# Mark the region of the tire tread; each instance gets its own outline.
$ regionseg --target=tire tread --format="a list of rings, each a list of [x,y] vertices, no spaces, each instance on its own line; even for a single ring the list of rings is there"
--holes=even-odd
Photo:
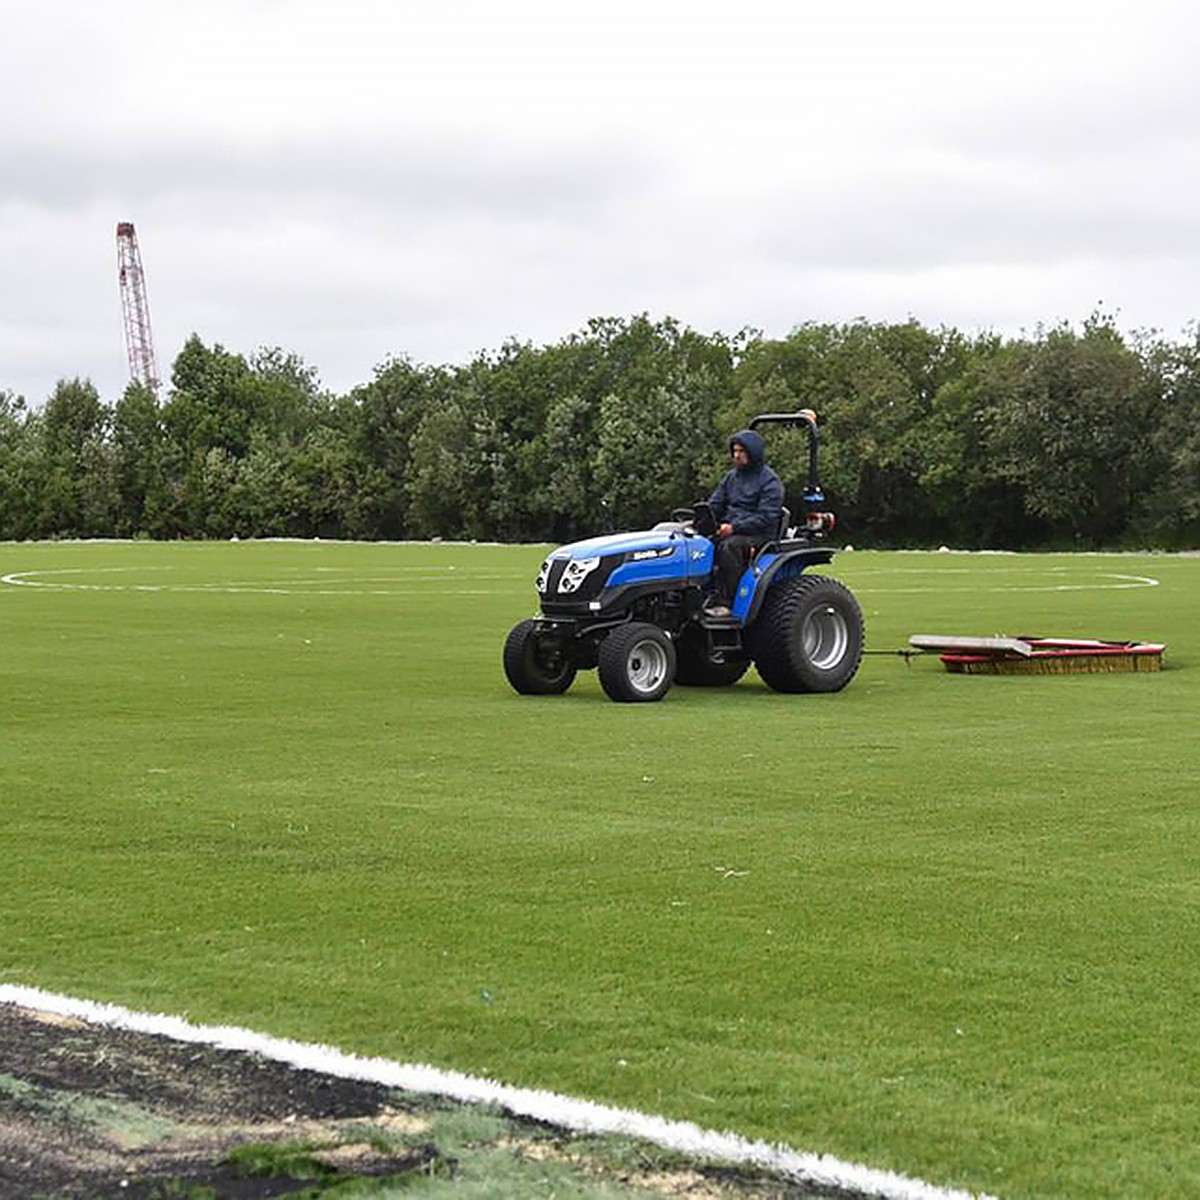
[[[864,638],[861,612],[855,598],[840,581],[815,573],[784,580],[771,587],[749,637],[751,653],[760,676],[773,690],[788,693],[841,691],[856,673],[861,660]],[[816,668],[807,658],[796,630],[807,608],[821,602],[835,603],[841,608],[850,632],[850,644],[845,655],[835,668],[827,670]]]

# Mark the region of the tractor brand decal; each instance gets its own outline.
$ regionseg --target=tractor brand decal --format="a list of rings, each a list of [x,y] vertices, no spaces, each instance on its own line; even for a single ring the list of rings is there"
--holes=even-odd
[[[699,560],[705,557],[705,551],[697,549],[691,552],[691,557],[693,561]]]
[[[559,581],[558,590],[559,594],[570,594],[578,591],[585,580],[601,563],[601,558],[597,556],[573,560],[568,563]]]
[[[629,557],[634,562],[657,558],[669,557],[674,553],[673,548],[669,547],[653,548],[632,552]]]

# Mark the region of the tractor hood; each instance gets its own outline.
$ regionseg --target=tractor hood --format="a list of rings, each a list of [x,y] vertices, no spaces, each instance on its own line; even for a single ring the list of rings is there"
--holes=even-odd
[[[712,543],[706,538],[685,532],[683,525],[671,522],[651,530],[605,535],[561,546],[549,554],[539,570],[537,586],[544,612],[565,612],[581,608],[594,612],[616,603],[626,588],[659,589],[665,586],[680,586],[712,571]]]
[[[590,558],[647,550],[671,549],[673,543],[681,539],[682,535],[674,530],[650,530],[604,535],[565,545],[553,551],[548,557],[552,560]]]

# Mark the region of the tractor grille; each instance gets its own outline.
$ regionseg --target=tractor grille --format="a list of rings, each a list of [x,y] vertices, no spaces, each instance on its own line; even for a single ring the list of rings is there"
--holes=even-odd
[[[590,560],[569,559],[551,560],[539,594],[543,611],[576,611],[581,604],[585,605],[598,597],[613,570],[625,559],[623,553],[601,556],[593,567]]]

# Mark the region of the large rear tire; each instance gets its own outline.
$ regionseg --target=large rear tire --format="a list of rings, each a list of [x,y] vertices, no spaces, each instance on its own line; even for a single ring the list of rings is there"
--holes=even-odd
[[[533,695],[550,695],[563,693],[571,686],[576,674],[576,665],[566,656],[558,639],[540,638],[536,632],[536,622],[530,618],[517,624],[510,632],[506,640],[503,653],[504,670],[509,682],[518,693]]]
[[[845,687],[855,675],[861,659],[864,637],[862,613],[852,593],[839,581],[820,575],[804,575],[771,585],[749,636],[749,647],[760,677],[774,690],[790,693],[807,692],[836,692]]]
[[[600,644],[598,656],[598,673],[602,687],[610,698],[619,702],[650,702],[660,700],[670,688],[676,669],[676,652],[671,638],[656,626],[643,622],[632,622],[616,627]]]

